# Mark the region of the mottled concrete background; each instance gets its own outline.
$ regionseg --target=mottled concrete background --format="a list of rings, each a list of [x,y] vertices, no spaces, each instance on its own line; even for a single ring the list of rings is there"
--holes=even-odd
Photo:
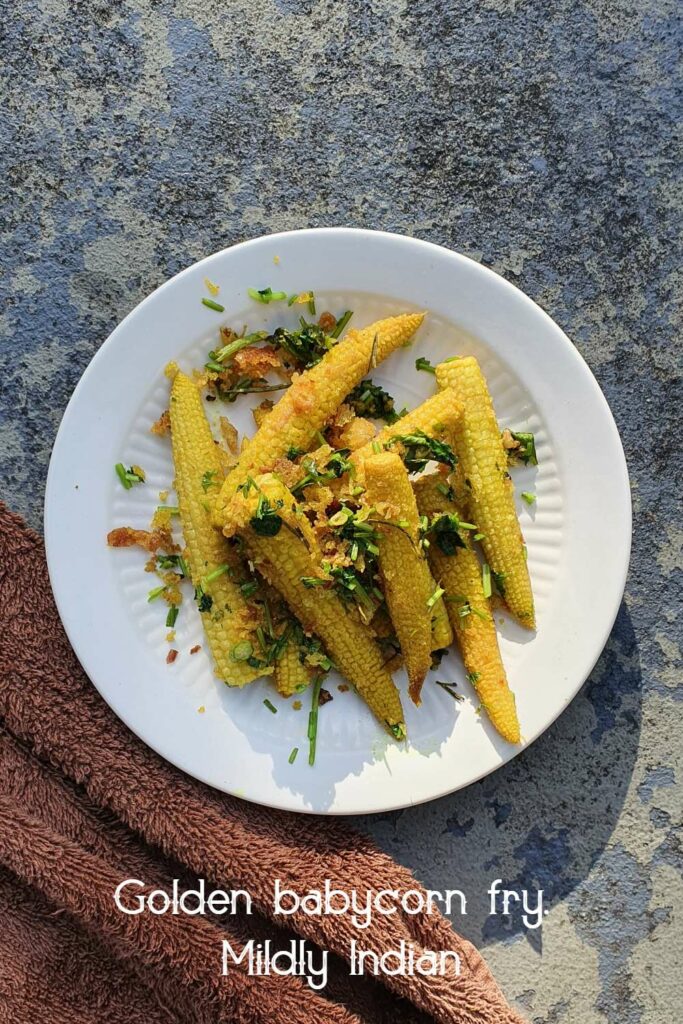
[[[682,478],[680,430],[681,191],[676,195],[675,125],[681,116],[681,22],[677,0],[246,0],[143,0],[117,3],[16,0],[3,4],[3,60],[10,102],[1,147],[3,164],[2,271],[0,468],[3,498],[39,527],[46,468],[55,432],[68,397],[93,353],[124,314],[163,280],[209,252],[258,233],[314,225],[358,225],[400,231],[455,247],[501,272],[539,302],[570,335],[594,371],[614,410],[629,460],[635,509],[635,549],[626,598],[606,651],[581,695],[548,733],[514,763],[465,792],[424,807],[363,821],[383,846],[435,888],[461,885],[471,897],[471,914],[458,926],[485,949],[504,987],[534,1022],[672,1023],[681,1019],[682,901],[680,826],[681,716],[680,588],[683,534],[674,483]],[[497,875],[519,887],[543,886],[550,910],[541,933],[525,934],[518,921],[492,928],[477,897]]]

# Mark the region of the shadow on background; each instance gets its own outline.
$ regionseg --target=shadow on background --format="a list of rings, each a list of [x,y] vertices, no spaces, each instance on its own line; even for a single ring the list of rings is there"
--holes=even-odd
[[[533,904],[537,889],[543,889],[544,910],[562,900],[585,878],[608,843],[623,807],[636,759],[640,735],[642,674],[636,640],[629,612],[623,603],[605,649],[582,691],[549,730],[520,756],[477,784],[437,801],[402,811],[353,819],[356,825],[373,836],[383,848],[412,870],[429,889],[461,889],[468,898],[467,915],[452,919],[457,931],[479,945],[508,940],[524,932],[534,947],[541,947],[543,929],[526,930],[520,908],[507,917],[490,915],[489,885],[498,877],[507,889],[530,890]]]

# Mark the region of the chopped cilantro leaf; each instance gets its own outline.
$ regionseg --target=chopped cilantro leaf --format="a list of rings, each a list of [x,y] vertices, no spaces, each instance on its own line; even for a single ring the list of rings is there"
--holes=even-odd
[[[421,430],[417,430],[413,433],[405,435],[396,435],[385,445],[386,449],[398,443],[404,448],[403,460],[409,472],[421,472],[431,460],[447,465],[450,469],[455,467],[457,459],[452,447],[447,443],[430,436]]]
[[[201,481],[201,485],[205,494],[210,488],[219,486],[217,479],[216,481],[217,471],[215,470],[207,470],[203,475]]]
[[[375,384],[370,380],[365,380],[358,384],[343,401],[351,406],[358,416],[382,420],[389,424],[395,423],[399,418],[395,410],[393,397],[380,386]]]
[[[269,501],[262,493],[259,497],[255,513],[250,520],[250,524],[255,533],[261,536],[271,537],[277,535],[281,528],[283,522],[282,518],[271,505]],[[277,503],[277,507],[281,507],[282,503],[281,501]]]
[[[201,584],[195,587],[194,597],[198,604],[198,608],[200,612],[209,612],[213,606],[213,599],[210,595],[206,594]]]
[[[536,451],[534,434],[530,432],[522,432],[510,431],[512,438],[519,444],[519,448],[510,452],[513,458],[517,458],[522,461],[525,465],[538,465],[538,461]]]

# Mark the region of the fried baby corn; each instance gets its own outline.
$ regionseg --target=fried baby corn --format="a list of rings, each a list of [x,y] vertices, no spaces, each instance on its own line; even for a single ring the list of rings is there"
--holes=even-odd
[[[515,509],[513,486],[507,471],[507,456],[485,379],[476,360],[469,356],[441,363],[436,369],[436,379],[440,388],[453,390],[462,406],[462,415],[457,423],[454,438],[461,471],[469,491],[468,513],[483,535],[482,546],[489,566],[499,591],[509,609],[522,625],[530,629],[535,629],[534,603],[526,558],[526,549]]]
[[[457,533],[463,546],[455,546],[452,554],[446,554],[440,545],[438,532],[430,534],[428,555],[433,574],[445,590],[446,605],[462,656],[468,678],[472,683],[492,723],[501,736],[512,744],[520,742],[520,731],[514,696],[508,686],[504,667],[501,659],[495,627],[488,600],[484,595],[480,561],[470,545],[469,531],[463,529]],[[422,477],[413,484],[420,514],[427,517],[432,524],[435,517],[455,515],[459,519],[455,506],[439,488],[444,488],[443,477],[437,472]]]
[[[350,681],[378,718],[397,740],[405,737],[405,724],[399,693],[383,663],[382,654],[369,632],[346,608],[327,582],[301,534],[303,511],[287,488],[272,474],[257,477],[234,495],[227,512],[226,521],[229,532],[239,535],[256,567],[285,600],[307,634],[317,636],[338,669]]]
[[[283,697],[290,697],[295,693],[303,690],[310,684],[315,674],[314,669],[301,662],[299,645],[290,640],[275,663],[274,682],[277,690]]]
[[[363,502],[373,508],[379,536],[379,568],[388,609],[401,649],[408,676],[410,697],[419,706],[421,689],[431,662],[432,631],[430,598],[434,592],[427,563],[419,547],[419,519],[415,499],[407,472],[399,456],[391,452],[369,455],[364,464],[366,489]]]
[[[448,440],[448,436],[453,433],[461,412],[461,404],[452,390],[445,390],[431,397],[391,425],[385,427],[369,442],[351,453],[350,460],[362,473],[362,464],[368,456],[382,450],[387,443],[398,437],[421,431],[428,435]]]
[[[220,485],[222,478],[220,457],[204,412],[199,392],[193,380],[178,371],[172,382],[170,405],[171,436],[175,473],[175,481],[186,553],[205,632],[214,661],[216,674],[229,685],[240,687],[269,672],[273,668],[254,669],[244,660],[235,660],[234,653],[252,646],[255,623],[254,613],[243,596],[238,583],[243,570],[239,556],[212,525],[207,505],[207,491]]]
[[[410,340],[424,318],[423,313],[401,315],[381,320],[359,331],[351,329],[344,339],[332,348],[319,363],[296,378],[272,411],[265,416],[261,425],[240,456],[236,466],[228,475],[217,498],[214,513],[214,523],[222,529],[226,524],[226,508],[236,490],[250,474],[257,474],[272,468],[275,462],[293,447],[307,452],[316,434],[336,411],[344,399],[373,367]]]

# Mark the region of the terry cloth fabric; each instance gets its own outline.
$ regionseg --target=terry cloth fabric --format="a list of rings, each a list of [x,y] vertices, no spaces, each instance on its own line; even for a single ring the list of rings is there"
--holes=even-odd
[[[370,927],[359,933],[345,916],[309,917],[299,913],[287,918],[288,933],[272,917],[273,879],[299,892],[322,888],[327,877],[336,889],[419,889],[412,875],[360,835],[336,820],[280,813],[225,796],[185,776],[146,747],[114,716],[83,672],[65,636],[51,594],[41,539],[0,503],[0,958],[0,1023],[27,1024],[38,1019],[63,1024],[206,1024],[223,1021],[239,1024],[448,1024],[523,1024],[522,1018],[507,1005],[481,955],[438,914],[375,916]],[[188,889],[199,876],[219,888],[248,890],[258,914],[225,917],[122,914],[114,905],[113,892],[123,878],[142,878],[148,892],[179,878]],[[248,938],[287,944],[294,935],[331,952],[330,981],[322,992],[312,991],[301,977],[249,976],[245,965],[232,965],[226,977],[221,974],[221,940],[226,937],[237,951]],[[419,949],[457,950],[463,964],[460,976],[349,977],[345,957],[352,937],[377,954],[399,947],[401,939]]]

